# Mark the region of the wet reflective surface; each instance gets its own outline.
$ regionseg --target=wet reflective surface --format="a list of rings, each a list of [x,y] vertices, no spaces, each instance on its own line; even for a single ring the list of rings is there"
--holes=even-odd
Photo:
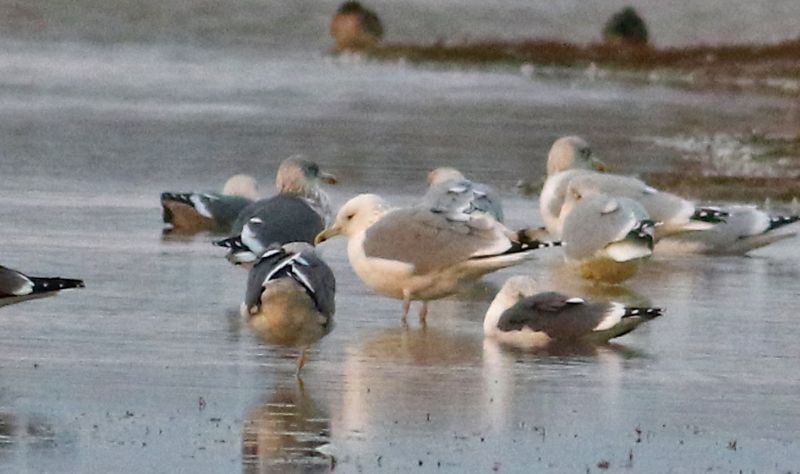
[[[261,343],[238,318],[237,310],[244,293],[245,273],[227,263],[209,235],[163,240],[158,203],[159,192],[219,188],[230,174],[248,171],[268,186],[280,159],[303,151],[342,179],[330,193],[337,206],[359,191],[379,191],[396,204],[412,203],[423,191],[428,170],[445,163],[502,189],[511,226],[540,225],[536,201],[514,195],[513,186],[519,177],[540,178],[549,144],[560,135],[577,132],[591,140],[600,156],[626,173],[665,169],[678,160],[676,153],[642,138],[738,131],[743,128],[796,129],[799,122],[790,100],[764,97],[709,94],[591,82],[532,81],[505,70],[477,71],[334,62],[313,52],[274,55],[172,46],[11,42],[0,49],[0,181],[1,263],[30,273],[84,278],[86,289],[0,309],[0,470],[11,472],[329,472],[449,472],[576,472],[630,469],[634,472],[783,472],[800,470],[797,427],[800,423],[800,376],[796,304],[800,288],[800,240],[787,240],[747,257],[655,259],[612,297],[666,307],[667,314],[606,347],[536,354],[508,350],[483,340],[481,321],[495,291],[510,274],[531,273],[547,288],[596,298],[610,295],[564,274],[558,250],[547,250],[535,261],[490,276],[467,294],[432,303],[427,328],[400,326],[401,303],[371,294],[348,267],[343,239],[326,243],[322,253],[338,277],[336,328],[311,354],[301,385],[294,377],[294,352]]]

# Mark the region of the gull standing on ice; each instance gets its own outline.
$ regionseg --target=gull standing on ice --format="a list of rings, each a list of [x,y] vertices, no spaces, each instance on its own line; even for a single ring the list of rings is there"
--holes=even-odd
[[[241,306],[241,314],[260,337],[272,344],[302,348],[297,365],[298,376],[305,363],[307,349],[331,331],[334,325],[333,318],[335,310],[335,278],[329,266],[315,254],[313,247],[308,243],[296,242],[268,248],[249,272],[245,299]]]
[[[537,293],[536,282],[529,276],[516,276],[508,279],[496,296],[486,314],[483,327],[485,336],[505,344],[528,349],[541,349],[549,345],[562,344],[603,344],[614,338],[628,333],[644,322],[662,315],[663,309],[652,307],[627,307],[617,302],[589,302],[577,297],[570,297],[554,292]]]
[[[256,180],[248,175],[238,174],[228,179],[221,193],[207,192],[189,192],[185,193],[165,192],[161,193],[161,200],[163,219],[165,225],[164,232],[196,233],[202,231],[208,231],[224,233],[230,232],[232,226],[238,215],[246,206],[259,198]]]
[[[313,243],[315,236],[332,221],[332,213],[328,196],[319,186],[320,181],[332,184],[336,184],[336,178],[332,175],[321,171],[317,164],[300,156],[293,156],[283,161],[276,175],[276,187],[279,192],[275,196],[257,201],[245,207],[240,213],[233,226],[234,236],[214,243],[219,246],[229,248],[227,257],[230,262],[236,264],[251,263],[273,243],[304,242]]]
[[[420,321],[424,323],[427,315],[427,301],[441,298],[457,292],[463,283],[475,280],[487,273],[520,263],[532,257],[533,250],[558,244],[546,242],[514,242],[504,233],[507,229],[488,215],[471,215],[467,221],[454,221],[423,206],[390,210],[382,198],[373,194],[363,194],[355,197],[342,206],[333,225],[317,236],[317,244],[339,234],[348,237],[348,256],[353,269],[365,284],[382,295],[403,300],[403,321],[407,316],[412,300],[421,300]]]
[[[31,299],[40,298],[53,295],[62,290],[84,287],[84,281],[76,279],[69,279],[58,277],[39,277],[29,276],[18,271],[2,266],[0,266],[0,306],[4,306],[20,302]]]

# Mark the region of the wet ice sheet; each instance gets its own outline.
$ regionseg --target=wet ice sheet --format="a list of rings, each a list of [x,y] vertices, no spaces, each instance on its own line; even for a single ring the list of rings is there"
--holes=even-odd
[[[558,135],[578,132],[590,138],[604,159],[628,170],[660,169],[675,159],[671,151],[649,146],[635,137],[687,133],[697,128],[725,130],[747,123],[785,123],[791,115],[786,102],[754,97],[691,94],[660,89],[530,81],[501,71],[470,72],[371,65],[341,65],[316,57],[265,58],[152,48],[120,48],[16,44],[3,53],[0,112],[2,263],[31,273],[84,277],[88,288],[51,298],[3,308],[0,316],[0,467],[10,472],[212,472],[327,471],[331,462],[314,448],[329,441],[338,472],[491,470],[572,472],[631,466],[641,472],[797,470],[798,385],[795,310],[798,274],[798,241],[784,241],[749,258],[696,258],[652,262],[620,297],[643,298],[669,309],[664,317],[594,353],[526,355],[484,344],[480,322],[496,288],[511,274],[529,272],[556,290],[592,292],[560,274],[557,250],[547,251],[534,262],[493,275],[467,296],[432,303],[428,329],[400,327],[400,302],[372,295],[349,270],[341,239],[325,244],[324,256],[338,275],[337,327],[312,355],[301,388],[293,378],[294,354],[261,344],[243,325],[236,311],[244,291],[245,273],[228,265],[205,234],[189,240],[161,241],[157,199],[159,191],[215,188],[232,172],[246,171],[268,180],[281,158],[303,150],[343,178],[332,194],[336,204],[363,190],[380,190],[396,203],[409,203],[422,193],[425,174],[434,166],[450,164],[503,189],[512,226],[539,223],[534,202],[512,196],[511,187],[520,176],[539,176],[548,145]]]

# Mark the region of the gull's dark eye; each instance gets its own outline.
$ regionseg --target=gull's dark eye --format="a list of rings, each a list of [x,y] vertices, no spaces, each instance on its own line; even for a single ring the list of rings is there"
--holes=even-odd
[[[590,148],[583,148],[579,150],[580,155],[585,159],[587,159],[591,158],[592,152]]]
[[[308,167],[308,171],[311,176],[318,176],[319,174],[319,166],[315,164],[310,164]]]
[[[351,213],[346,216],[346,220],[348,221],[352,220],[352,219],[355,215],[355,213]]]

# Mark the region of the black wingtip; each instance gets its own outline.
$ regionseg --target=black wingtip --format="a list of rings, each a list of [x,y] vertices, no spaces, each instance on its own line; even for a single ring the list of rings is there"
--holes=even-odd
[[[45,293],[59,291],[69,289],[84,288],[85,284],[83,280],[77,279],[72,279],[57,277],[29,277],[34,284],[32,293]]]
[[[800,215],[795,216],[771,216],[768,231],[780,228],[784,226],[792,224],[800,221]]]
[[[667,311],[663,308],[655,307],[625,307],[625,313],[622,318],[629,317],[640,317],[644,319],[653,319],[657,317],[661,316]]]
[[[251,250],[241,241],[241,236],[238,235],[224,239],[214,241],[211,243],[215,246],[226,248],[233,250]]]
[[[713,224],[726,222],[725,218],[729,216],[730,213],[717,208],[709,207],[703,207],[695,210],[695,211],[691,218],[693,220],[709,223],[713,223]]]

